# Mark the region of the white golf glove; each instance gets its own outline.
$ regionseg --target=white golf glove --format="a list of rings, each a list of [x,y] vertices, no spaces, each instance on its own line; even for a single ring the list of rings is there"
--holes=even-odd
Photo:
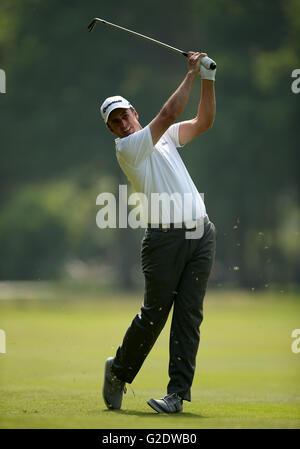
[[[215,80],[216,69],[213,70],[205,68],[201,63],[200,65],[200,73],[201,79]]]

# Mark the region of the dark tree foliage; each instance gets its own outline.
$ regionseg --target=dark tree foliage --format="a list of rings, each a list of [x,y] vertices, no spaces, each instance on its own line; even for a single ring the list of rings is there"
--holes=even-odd
[[[204,50],[218,62],[216,81],[217,113],[213,129],[198,137],[181,151],[182,157],[200,192],[204,192],[207,212],[219,231],[217,256],[211,282],[218,286],[227,285],[251,288],[300,283],[299,200],[299,95],[292,92],[292,71],[300,66],[300,3],[296,0],[254,0],[248,3],[242,0],[180,1],[124,2],[24,0],[2,0],[0,7],[0,68],[6,72],[6,94],[0,94],[1,127],[0,138],[0,279],[26,279],[53,278],[65,275],[71,262],[76,261],[99,267],[99,276],[105,277],[107,266],[113,269],[112,280],[130,288],[139,277],[139,248],[142,231],[112,229],[100,230],[96,225],[96,197],[101,191],[118,192],[118,185],[128,183],[116,161],[113,137],[105,127],[100,116],[99,105],[106,96],[119,94],[128,98],[138,111],[142,125],[147,125],[185,76],[186,58],[122,32],[98,23],[92,34],[87,32],[87,26],[92,18],[97,16],[150,36],[185,50]],[[190,119],[195,115],[201,91],[200,81],[195,83],[189,103],[181,119]]]

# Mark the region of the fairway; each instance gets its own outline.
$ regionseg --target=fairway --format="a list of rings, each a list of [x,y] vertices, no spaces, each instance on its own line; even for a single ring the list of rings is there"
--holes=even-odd
[[[157,414],[146,404],[147,398],[165,396],[168,379],[168,335],[171,317],[138,375],[124,397],[122,411],[108,411],[103,403],[101,392],[105,359],[114,354],[131,320],[139,310],[143,294],[128,294],[96,290],[52,288],[41,283],[38,290],[34,283],[27,288],[23,286],[0,293],[0,328],[6,331],[6,354],[0,354],[0,428],[97,428],[101,429],[142,428],[163,429],[240,428],[300,428],[300,389],[299,380],[300,354],[291,352],[292,330],[300,328],[300,305],[299,296],[285,293],[227,292],[209,290],[205,299],[204,319],[201,329],[201,340],[197,358],[197,367],[192,392],[192,403],[184,402],[184,413],[170,416]]]

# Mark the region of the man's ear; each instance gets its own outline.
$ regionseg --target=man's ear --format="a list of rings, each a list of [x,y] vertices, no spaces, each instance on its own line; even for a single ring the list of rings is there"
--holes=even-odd
[[[138,121],[139,117],[139,116],[136,110],[134,108],[133,112],[137,121]]]

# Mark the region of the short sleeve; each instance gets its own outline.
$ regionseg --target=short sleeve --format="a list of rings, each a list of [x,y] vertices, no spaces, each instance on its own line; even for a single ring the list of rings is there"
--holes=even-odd
[[[166,132],[176,147],[177,148],[182,148],[183,146],[184,145],[180,145],[179,138],[179,131],[180,123],[175,123],[168,128],[167,132]]]
[[[124,138],[115,140],[117,156],[123,159],[125,162],[133,167],[138,167],[154,150],[151,133],[149,125],[146,126],[146,127]]]

